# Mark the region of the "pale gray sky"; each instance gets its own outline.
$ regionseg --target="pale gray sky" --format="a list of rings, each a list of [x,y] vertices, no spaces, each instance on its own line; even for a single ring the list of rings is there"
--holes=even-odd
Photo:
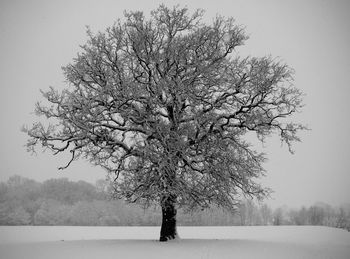
[[[280,58],[296,70],[295,85],[304,91],[306,105],[303,112],[294,118],[306,124],[313,130],[301,134],[303,142],[295,145],[295,154],[291,155],[285,146],[281,146],[277,139],[268,140],[264,149],[269,159],[265,166],[268,172],[263,182],[274,190],[273,199],[269,203],[274,206],[286,204],[290,206],[310,205],[320,200],[332,204],[350,203],[350,124],[349,120],[350,74],[350,1],[260,1],[207,0],[203,1],[107,1],[99,0],[53,1],[1,0],[0,5],[0,81],[1,91],[0,114],[1,118],[0,137],[0,180],[4,181],[14,173],[41,181],[50,178],[67,177],[73,180],[85,180],[91,182],[105,177],[104,171],[85,162],[77,162],[67,170],[58,172],[57,168],[65,162],[64,157],[54,157],[49,153],[40,153],[36,156],[31,156],[25,149],[26,136],[19,130],[23,124],[31,125],[36,119],[32,113],[35,102],[41,99],[39,89],[46,89],[50,86],[57,88],[64,87],[61,66],[68,64],[79,50],[79,45],[86,41],[85,26],[89,25],[93,31],[102,30],[113,23],[117,18],[121,18],[124,10],[142,10],[147,14],[161,3],[171,6],[176,4],[187,5],[190,9],[201,8],[206,9],[206,19],[209,23],[216,14],[234,17],[238,24],[244,25],[250,37],[245,46],[238,49],[239,53],[257,56],[270,55]]]

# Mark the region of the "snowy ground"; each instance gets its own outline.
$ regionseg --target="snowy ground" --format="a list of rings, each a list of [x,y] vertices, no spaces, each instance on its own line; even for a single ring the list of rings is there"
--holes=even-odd
[[[82,258],[86,259],[95,258],[107,259],[112,258],[165,258],[169,259],[194,258],[293,258],[350,258],[350,233],[344,230],[324,227],[236,227],[181,227],[177,228],[182,239],[164,243],[157,242],[160,227],[30,227],[0,227],[0,258],[9,259],[15,258],[36,259],[50,258],[55,259],[62,258],[66,259],[73,258]]]

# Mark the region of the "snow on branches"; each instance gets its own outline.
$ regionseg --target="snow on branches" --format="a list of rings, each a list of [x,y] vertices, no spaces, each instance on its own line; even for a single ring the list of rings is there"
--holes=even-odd
[[[244,139],[246,132],[255,132],[261,140],[272,134],[277,134],[290,148],[292,143],[299,140],[297,133],[305,126],[285,120],[302,107],[302,93],[292,85],[292,69],[271,57],[255,58],[242,58],[232,54],[247,38],[242,28],[236,24],[232,18],[216,17],[210,25],[202,23],[203,11],[198,9],[191,15],[186,8],[175,7],[171,10],[163,5],[151,13],[150,19],[146,19],[142,12],[125,12],[125,22],[119,21],[104,32],[94,34],[88,30],[89,39],[72,63],[62,68],[69,84],[66,90],[59,92],[52,88],[42,94],[51,106],[37,105],[36,110],[39,115],[44,115],[55,124],[46,128],[40,123],[26,130],[30,137],[28,144],[30,148],[39,143],[57,153],[68,151],[72,153],[72,159],[64,168],[81,155],[110,172],[115,181],[115,194],[130,201],[161,202],[166,197],[175,197],[178,204],[190,207],[208,207],[211,202],[228,208],[236,206],[238,196],[242,194],[263,198],[269,191],[253,181],[263,174],[264,155],[254,151]]]

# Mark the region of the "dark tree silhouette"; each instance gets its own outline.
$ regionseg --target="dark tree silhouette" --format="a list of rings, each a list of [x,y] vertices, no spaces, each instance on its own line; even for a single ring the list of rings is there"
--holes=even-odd
[[[125,198],[131,202],[141,202],[147,205],[156,202],[162,207],[163,219],[160,241],[176,238],[176,212],[178,207],[195,208],[206,208],[211,203],[227,208],[235,208],[242,194],[262,198],[269,192],[254,181],[264,173],[262,166],[264,155],[256,152],[244,138],[246,132],[255,132],[260,140],[275,133],[290,147],[293,142],[298,141],[297,132],[304,126],[285,120],[292,114],[298,111],[301,106],[301,92],[292,85],[292,70],[286,65],[269,57],[257,58],[253,57],[241,58],[232,52],[247,39],[242,28],[234,23],[234,19],[217,16],[210,25],[202,23],[203,11],[199,9],[190,15],[186,8],[175,7],[170,9],[162,5],[146,19],[142,12],[125,12],[125,22],[119,21],[105,31],[94,34],[88,31],[89,39],[72,63],[63,68],[68,85],[67,89],[60,92],[52,88],[42,94],[50,105],[38,103],[36,107],[37,114],[45,116],[52,121],[50,125],[36,124],[24,130],[31,136],[27,146],[31,151],[38,143],[56,153],[68,151],[73,155],[67,165],[59,169],[64,169],[79,157],[86,158],[110,172],[114,179],[114,189],[116,196]]]

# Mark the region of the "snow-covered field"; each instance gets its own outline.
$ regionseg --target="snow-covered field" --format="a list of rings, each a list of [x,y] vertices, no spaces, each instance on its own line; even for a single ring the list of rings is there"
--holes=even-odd
[[[283,227],[179,227],[178,231],[181,239],[164,243],[157,242],[159,234],[159,227],[39,227],[25,226],[23,227],[0,227],[0,258],[7,259],[17,258],[34,259],[80,258],[85,259],[96,258],[100,259],[135,258],[164,258],[169,259],[174,258],[178,259],[185,258],[273,258],[350,258],[350,233],[344,230],[324,227],[297,227],[293,226]]]

